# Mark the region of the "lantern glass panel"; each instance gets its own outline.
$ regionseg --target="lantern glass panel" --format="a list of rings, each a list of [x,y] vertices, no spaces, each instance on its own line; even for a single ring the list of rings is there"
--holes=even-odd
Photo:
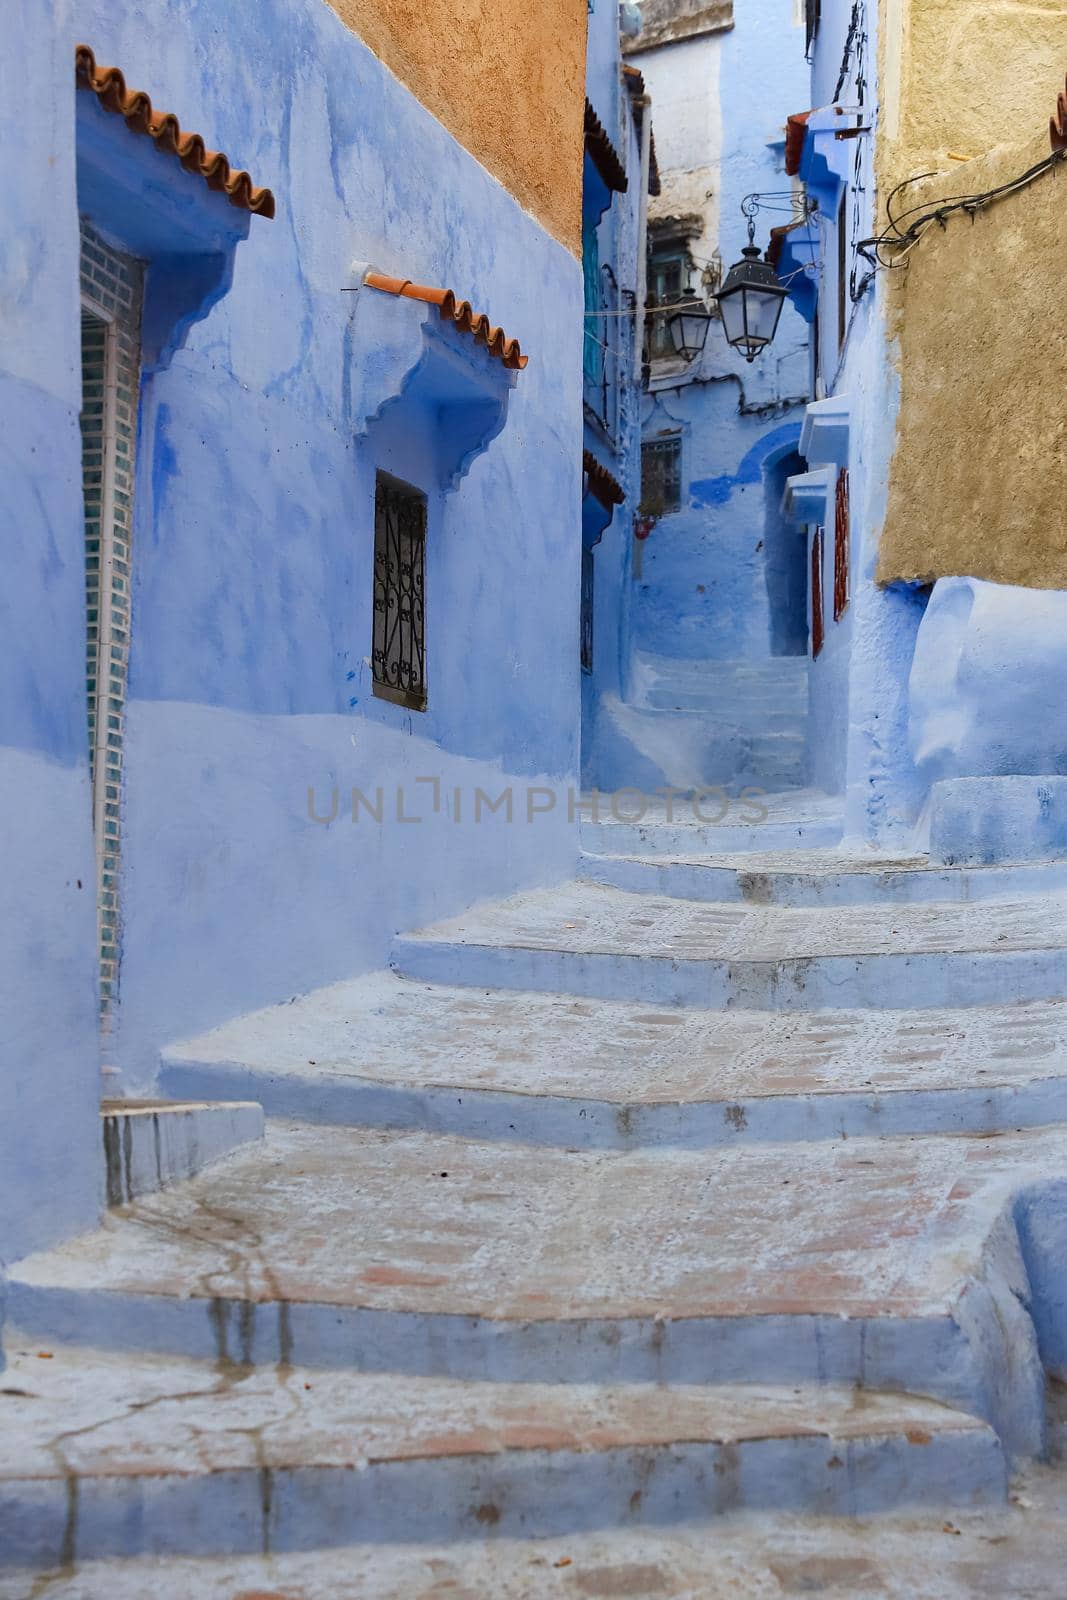
[[[734,291],[720,297],[719,303],[725,336],[731,346],[738,344],[745,338],[746,330],[745,326],[744,291]]]
[[[748,288],[742,291],[745,302],[745,321],[749,339],[764,344],[769,343],[774,337],[782,306],[782,295],[776,291],[767,291],[755,288]]]

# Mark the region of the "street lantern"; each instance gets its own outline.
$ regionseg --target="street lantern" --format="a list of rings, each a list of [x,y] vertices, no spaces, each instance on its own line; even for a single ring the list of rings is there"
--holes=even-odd
[[[676,354],[691,362],[701,354],[705,346],[711,314],[706,304],[690,291],[693,297],[682,301],[672,308],[667,318],[667,323],[672,345]]]
[[[750,230],[750,244],[741,251],[743,259],[732,266],[717,297],[727,342],[742,353],[750,364],[773,339],[788,290],[779,280],[773,266],[761,258],[759,249],[753,244]]]

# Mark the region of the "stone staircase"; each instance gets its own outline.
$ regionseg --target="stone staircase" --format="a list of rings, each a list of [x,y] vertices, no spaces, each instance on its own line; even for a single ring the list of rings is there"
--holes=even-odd
[[[10,1274],[0,1408],[0,1596],[372,1596],[723,1595],[927,1593],[881,1583],[874,1551],[928,1546],[923,1574],[947,1571],[943,1531],[997,1540],[1002,1574],[1020,1531],[1009,1485],[1046,1452],[1048,1378],[1067,1375],[1067,883],[1061,865],[937,868],[920,859],[852,859],[839,852],[840,818],[825,797],[803,792],[766,799],[763,816],[707,822],[683,805],[631,822],[589,818],[578,880],[473,910],[396,940],[393,968],[240,1019],[166,1051],[159,1088],[174,1099],[260,1102],[267,1133],[181,1185],[114,1207],[98,1231],[15,1265]],[[868,1521],[866,1578],[856,1579],[855,1518]],[[929,1594],[986,1593],[945,1582]]]
[[[752,784],[772,793],[804,785],[808,769],[808,657],[769,657],[758,660],[677,659],[640,653],[634,659],[630,699],[608,709],[633,747],[660,767],[663,781],[685,788],[722,784],[728,777],[735,789]]]

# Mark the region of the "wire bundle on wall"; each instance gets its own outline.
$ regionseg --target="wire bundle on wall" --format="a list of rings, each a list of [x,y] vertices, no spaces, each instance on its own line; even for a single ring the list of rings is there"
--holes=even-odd
[[[936,223],[944,227],[949,216],[962,211],[972,218],[979,212],[997,201],[1022,190],[1067,159],[1067,150],[1056,150],[1011,180],[985,191],[944,197],[936,202],[921,204],[896,213],[893,209],[894,200],[910,185],[938,176],[933,172],[919,174],[898,183],[888,197],[886,207],[889,227],[880,234],[858,242],[857,250],[878,267],[888,269],[902,266],[906,257],[930,227]],[[914,219],[905,227],[900,226],[908,216]],[[892,252],[887,260],[884,252]]]

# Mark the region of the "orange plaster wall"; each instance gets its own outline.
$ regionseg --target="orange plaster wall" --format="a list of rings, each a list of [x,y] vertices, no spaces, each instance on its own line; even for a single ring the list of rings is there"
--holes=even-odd
[[[453,0],[445,7],[428,5],[425,0],[328,0],[340,17],[479,161],[555,236],[576,254],[580,251],[585,53],[587,0]]]

